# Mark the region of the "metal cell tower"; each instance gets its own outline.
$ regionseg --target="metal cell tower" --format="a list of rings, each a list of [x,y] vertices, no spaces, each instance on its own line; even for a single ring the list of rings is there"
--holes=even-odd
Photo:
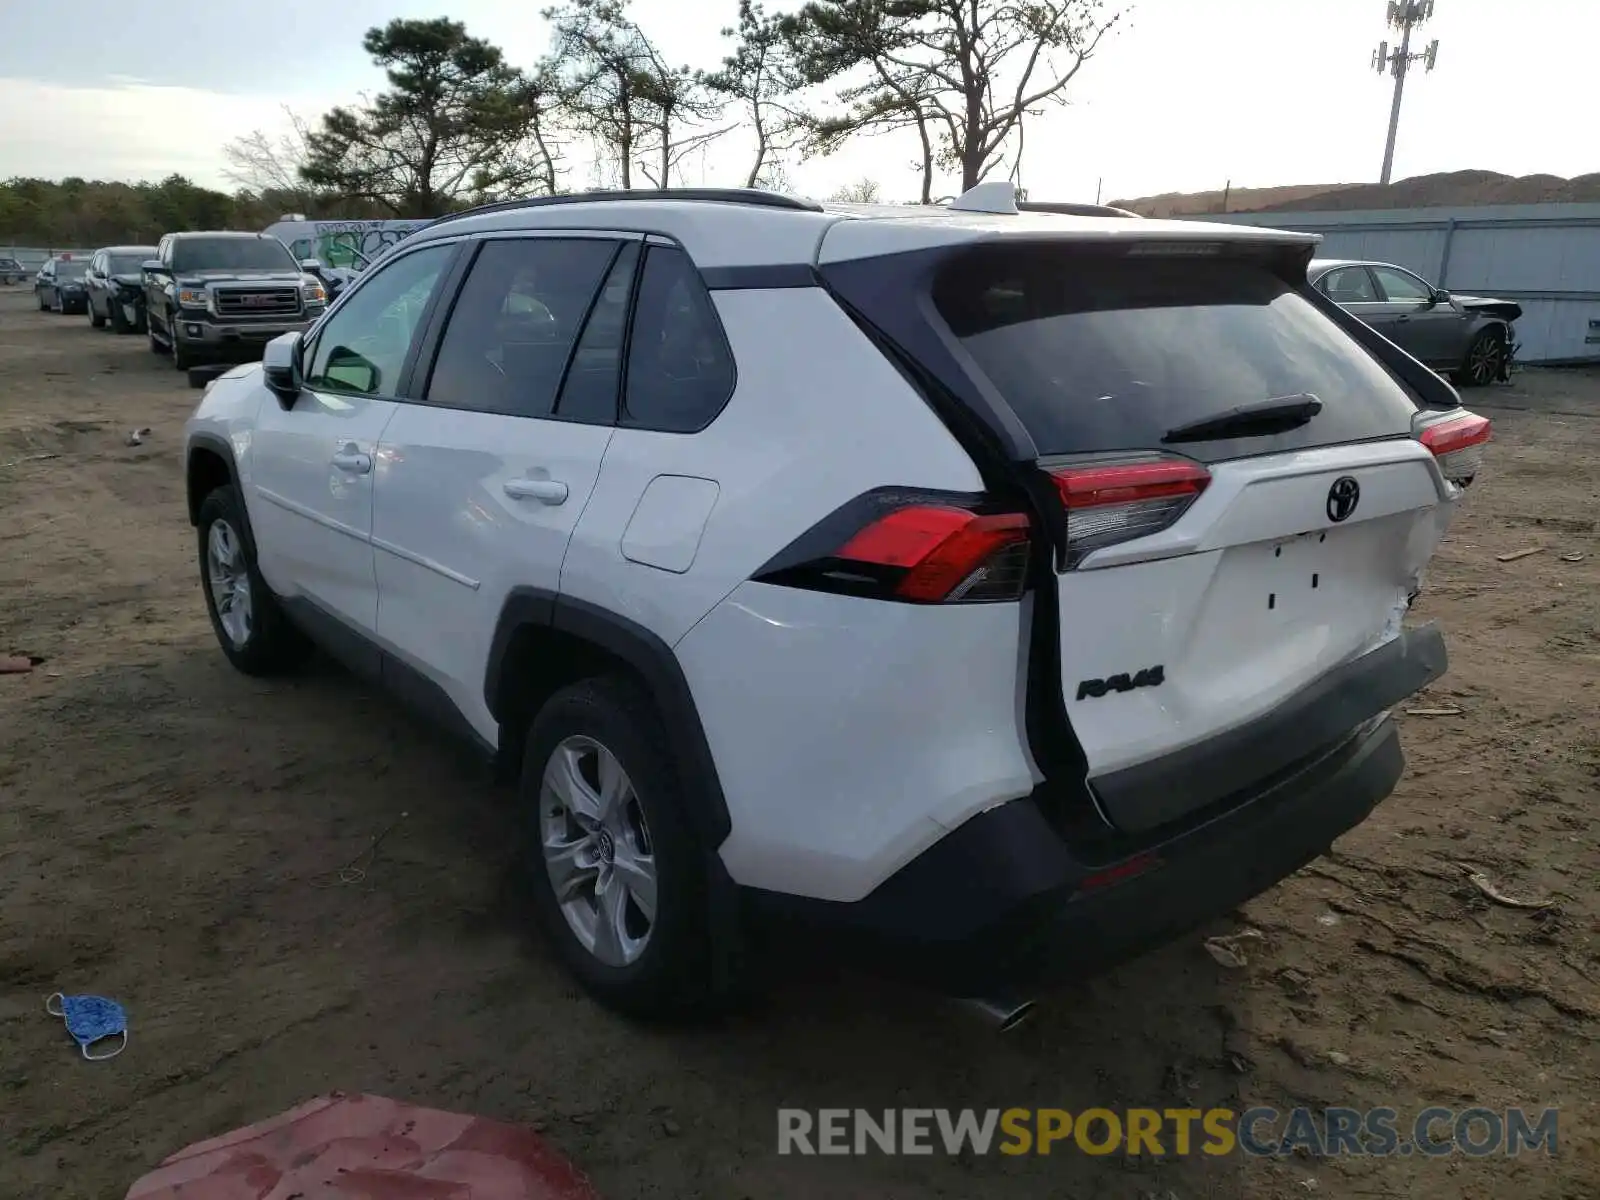
[[[1434,11],[1434,0],[1390,0],[1387,11],[1387,23],[1401,34],[1399,46],[1391,50],[1388,41],[1383,41],[1373,55],[1373,66],[1380,75],[1387,71],[1394,76],[1394,92],[1380,182],[1386,185],[1390,182],[1405,79],[1412,63],[1421,61],[1427,73],[1435,68],[1439,43],[1436,38],[1422,51],[1414,53],[1409,49],[1412,31],[1430,18]]]

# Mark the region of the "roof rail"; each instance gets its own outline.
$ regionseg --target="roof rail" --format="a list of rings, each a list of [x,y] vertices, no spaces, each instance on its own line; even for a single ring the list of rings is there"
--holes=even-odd
[[[1018,201],[1015,205],[1020,212],[1041,212],[1065,215],[1097,216],[1137,218],[1139,214],[1116,207],[1096,204],[1047,201]]]
[[[759,189],[741,188],[666,188],[662,189],[620,189],[522,198],[491,203],[442,216],[423,228],[466,217],[526,209],[583,203],[625,201],[689,201],[734,204],[814,212],[825,211],[817,203]]]

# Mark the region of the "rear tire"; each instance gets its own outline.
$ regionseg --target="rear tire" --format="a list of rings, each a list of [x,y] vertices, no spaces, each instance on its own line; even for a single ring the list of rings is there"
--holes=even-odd
[[[1508,346],[1504,331],[1494,326],[1478,332],[1468,349],[1461,366],[1455,373],[1455,380],[1459,386],[1476,387],[1487,386],[1497,381],[1502,373]]]
[[[655,706],[641,687],[623,676],[587,679],[560,690],[539,711],[528,732],[519,792],[528,843],[524,853],[536,919],[568,969],[600,1003],[639,1019],[704,1015],[722,1006],[713,984],[713,947],[704,861],[685,818],[678,768]],[[580,821],[568,799],[579,792],[595,808]],[[566,904],[556,898],[561,883]]]
[[[297,668],[307,658],[311,645],[290,622],[257,568],[247,529],[247,522],[241,498],[232,484],[213,489],[201,504],[198,522],[198,555],[201,584],[210,621],[222,651],[235,668],[249,676],[279,675]]]

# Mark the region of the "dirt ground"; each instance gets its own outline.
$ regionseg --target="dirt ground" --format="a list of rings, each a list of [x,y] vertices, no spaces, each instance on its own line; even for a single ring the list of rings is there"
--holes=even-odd
[[[1488,466],[1433,570],[1418,615],[1445,623],[1453,669],[1416,707],[1459,713],[1402,716],[1410,769],[1395,796],[1326,858],[1207,933],[1260,930],[1243,968],[1219,965],[1194,937],[1048,1002],[1033,1022],[1005,1038],[916,994],[818,969],[785,982],[768,1005],[719,1029],[665,1032],[631,1027],[581,999],[505,898],[513,819],[503,801],[450,747],[331,667],[290,682],[252,682],[227,667],[205,621],[182,497],[179,430],[199,394],[143,341],[33,311],[28,292],[0,291],[0,651],[43,657],[32,674],[0,678],[0,1195],[113,1198],[168,1152],[332,1089],[361,1090],[533,1124],[585,1168],[608,1198],[1103,1197],[1120,1200],[1256,1197],[1591,1198],[1599,1195],[1600,902],[1595,810],[1600,781],[1600,373],[1532,372],[1471,402],[1498,422]],[[1094,1158],[1060,1147],[1050,1158],[801,1158],[776,1155],[776,1107],[1288,1106],[1561,1108],[1558,1156],[1312,1160]],[[126,1003],[132,1044],[115,1062],[86,1064],[41,1002],[54,990],[102,992]],[[1506,908],[1468,881],[1465,862],[1513,898],[1553,898],[1549,909]],[[336,873],[386,830],[379,854],[351,884]]]

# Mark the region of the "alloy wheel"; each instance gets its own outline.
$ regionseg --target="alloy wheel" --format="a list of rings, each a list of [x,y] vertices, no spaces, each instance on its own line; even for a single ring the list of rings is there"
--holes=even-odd
[[[652,843],[636,791],[625,770],[612,752],[592,738],[574,734],[558,744],[545,766],[540,793],[540,840],[547,872],[559,907],[578,942],[598,960],[612,967],[625,967],[638,960],[648,944],[656,920],[658,876]]]
[[[211,524],[207,538],[207,561],[209,586],[220,624],[235,648],[242,648],[249,639],[253,624],[253,614],[250,579],[239,537],[226,520],[217,519]]]

